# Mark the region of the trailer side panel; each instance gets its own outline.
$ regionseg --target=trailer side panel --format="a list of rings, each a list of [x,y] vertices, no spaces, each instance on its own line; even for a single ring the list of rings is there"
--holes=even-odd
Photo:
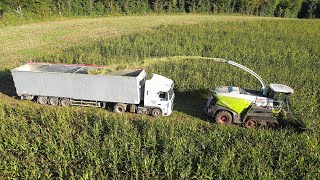
[[[110,102],[118,102],[135,104],[139,104],[141,100],[140,83],[145,77],[145,73],[144,69],[137,77],[129,76],[99,75],[78,74],[72,73],[43,72],[42,72],[12,70],[12,73],[18,96],[25,95],[47,96],[58,97],[63,97],[75,99]]]

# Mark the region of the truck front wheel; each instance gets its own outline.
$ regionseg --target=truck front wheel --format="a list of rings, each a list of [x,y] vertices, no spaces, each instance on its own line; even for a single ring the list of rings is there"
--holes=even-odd
[[[159,118],[162,114],[160,109],[156,108],[154,108],[151,113],[152,116],[156,118]]]
[[[227,125],[231,123],[232,121],[232,115],[227,111],[221,110],[223,111],[218,112],[215,117],[216,123],[224,125]]]
[[[117,103],[114,107],[114,112],[119,113],[124,113],[126,110],[126,105],[121,103]]]

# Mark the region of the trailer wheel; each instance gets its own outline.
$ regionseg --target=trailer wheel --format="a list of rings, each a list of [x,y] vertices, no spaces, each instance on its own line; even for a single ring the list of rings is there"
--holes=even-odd
[[[66,98],[63,98],[63,100],[62,98],[60,102],[61,106],[66,106],[64,107],[69,106],[71,105],[70,99]]]
[[[159,118],[162,114],[160,109],[156,108],[152,109],[151,115],[156,118]]]
[[[231,116],[230,112],[222,110],[223,111],[219,111],[221,112],[217,113],[215,117],[216,123],[224,125],[227,125],[231,123],[232,121],[232,114]]]
[[[119,113],[124,113],[126,110],[126,105],[121,103],[117,103],[114,107],[114,112]]]
[[[49,104],[52,105],[56,106],[59,105],[59,98],[55,97],[51,97],[50,99],[49,97]]]
[[[43,105],[48,103],[48,97],[44,96],[38,96],[37,101],[38,103]]]
[[[245,127],[250,128],[255,128],[257,125],[257,121],[253,119],[248,118],[250,119],[247,119],[246,123],[245,121]]]

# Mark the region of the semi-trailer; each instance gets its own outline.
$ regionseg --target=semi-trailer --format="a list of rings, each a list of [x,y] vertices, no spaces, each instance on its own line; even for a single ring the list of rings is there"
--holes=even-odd
[[[11,70],[17,94],[21,99],[34,100],[41,104],[45,104],[67,106],[81,106],[100,107],[104,108],[111,104],[114,112],[119,113],[127,112],[149,114],[155,117],[164,116],[169,116],[172,112],[175,95],[173,89],[175,84],[172,80],[160,75],[153,74],[151,79],[147,80],[147,75],[145,70],[141,68],[137,69],[128,69],[112,71],[107,73],[89,73],[92,72],[98,72],[106,67],[101,67],[90,65],[64,64],[38,63],[27,63]]]

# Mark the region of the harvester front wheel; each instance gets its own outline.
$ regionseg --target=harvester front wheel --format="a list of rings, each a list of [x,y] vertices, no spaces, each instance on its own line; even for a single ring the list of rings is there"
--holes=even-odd
[[[231,123],[232,121],[232,116],[230,112],[222,110],[223,111],[218,112],[215,117],[216,123],[224,125],[227,125]]]

